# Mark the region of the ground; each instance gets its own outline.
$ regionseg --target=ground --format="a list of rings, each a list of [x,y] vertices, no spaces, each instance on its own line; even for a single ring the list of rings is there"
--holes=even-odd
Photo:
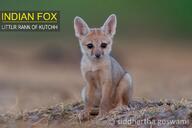
[[[49,107],[38,108],[34,110],[15,114],[8,113],[6,114],[0,115],[0,126],[3,128],[24,127],[37,128],[44,128],[75,127],[79,128],[88,127],[111,127],[115,128],[124,127],[131,127],[148,128],[151,126],[157,128],[167,128],[171,127],[182,128],[188,128],[192,127],[192,100],[183,99],[179,101],[170,100],[152,101],[141,99],[143,100],[136,100],[132,102],[129,106],[124,106],[116,108],[112,110],[107,114],[103,116],[99,116],[92,114],[90,120],[86,121],[79,121],[78,116],[79,112],[83,110],[84,106],[82,102],[78,102],[73,104],[64,105],[63,103],[59,104]]]

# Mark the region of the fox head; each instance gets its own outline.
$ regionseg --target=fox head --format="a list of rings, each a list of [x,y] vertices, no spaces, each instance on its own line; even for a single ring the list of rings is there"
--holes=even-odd
[[[99,60],[103,58],[104,57],[109,56],[110,53],[112,48],[113,38],[116,32],[116,23],[117,25],[116,15],[113,14],[108,17],[108,18],[105,22],[102,27],[98,28],[89,28],[85,21],[81,18],[77,16],[74,20],[74,24],[75,34],[79,41],[81,49],[81,52],[85,55],[90,59]]]

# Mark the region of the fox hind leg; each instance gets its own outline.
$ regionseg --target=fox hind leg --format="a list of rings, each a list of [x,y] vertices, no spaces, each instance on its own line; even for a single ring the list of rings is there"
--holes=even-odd
[[[123,76],[123,77],[119,83],[119,84],[116,90],[115,102],[116,106],[127,105],[131,102],[132,98],[133,91],[132,80],[131,76],[127,73]]]

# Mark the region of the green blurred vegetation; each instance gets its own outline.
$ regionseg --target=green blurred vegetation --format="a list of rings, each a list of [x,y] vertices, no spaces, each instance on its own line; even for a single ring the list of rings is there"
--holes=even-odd
[[[0,5],[1,10],[59,10],[61,13],[61,32],[56,33],[44,32],[0,32],[0,39],[13,38],[31,38],[29,39],[38,38],[50,38],[54,37],[63,38],[74,37],[73,20],[76,15],[80,16],[88,23],[90,27],[94,27],[101,26],[108,16],[113,13],[117,14],[118,21],[117,36],[130,36],[145,35],[151,36],[156,35],[172,37],[191,38],[192,36],[192,0],[129,0],[97,0],[93,1],[89,0],[54,0],[50,1],[46,0],[1,0]]]

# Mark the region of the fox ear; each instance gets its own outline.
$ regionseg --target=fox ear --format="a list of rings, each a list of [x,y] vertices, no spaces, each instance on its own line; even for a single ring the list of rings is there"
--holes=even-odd
[[[74,26],[76,38],[77,36],[78,38],[84,36],[89,32],[89,28],[85,21],[81,18],[77,16],[74,18]]]
[[[113,14],[109,16],[108,19],[107,19],[102,27],[102,28],[106,34],[107,34],[113,37],[115,35],[116,31],[116,27],[117,23],[116,16],[117,15]]]

